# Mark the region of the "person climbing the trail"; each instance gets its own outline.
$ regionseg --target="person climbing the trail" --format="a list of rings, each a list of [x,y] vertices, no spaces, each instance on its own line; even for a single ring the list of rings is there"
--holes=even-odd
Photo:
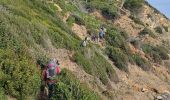
[[[85,38],[81,43],[81,47],[86,47],[87,45],[87,37],[85,37]]]
[[[105,26],[101,26],[99,32],[99,38],[102,40],[105,36],[106,30],[107,29],[103,27]]]
[[[91,38],[91,40],[97,43],[98,41],[98,35],[97,35],[94,33]]]
[[[42,74],[43,74],[43,79],[45,83],[48,87],[48,97],[49,99],[53,96],[54,90],[55,85],[56,81],[55,79],[56,75],[60,74],[61,70],[59,66],[58,60],[57,62],[56,59],[52,59],[52,61],[51,59],[46,67],[45,65],[45,67]]]

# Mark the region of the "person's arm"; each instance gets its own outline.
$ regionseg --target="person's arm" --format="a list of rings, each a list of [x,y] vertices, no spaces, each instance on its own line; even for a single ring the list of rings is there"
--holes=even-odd
[[[45,82],[47,78],[47,76],[46,69],[44,69],[42,73],[42,78]]]

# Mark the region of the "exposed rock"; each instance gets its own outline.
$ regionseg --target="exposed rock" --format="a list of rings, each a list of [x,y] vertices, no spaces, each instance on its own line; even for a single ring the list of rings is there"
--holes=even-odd
[[[87,35],[87,31],[85,26],[76,24],[77,23],[73,23],[72,31],[75,33],[76,33],[76,35],[80,37],[82,39],[84,39]]]
[[[155,100],[163,100],[163,97],[161,96],[157,96]]]
[[[143,92],[147,92],[149,90],[146,88],[142,88],[141,91]]]

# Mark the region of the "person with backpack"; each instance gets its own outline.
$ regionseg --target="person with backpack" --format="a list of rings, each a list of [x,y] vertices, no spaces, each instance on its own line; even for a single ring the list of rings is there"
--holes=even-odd
[[[99,38],[102,39],[104,38],[104,33],[103,28],[100,28],[99,33]]]
[[[105,37],[105,34],[107,30],[106,29],[103,25],[100,27],[99,34],[99,38],[102,39]]]
[[[48,65],[44,68],[43,73],[43,79],[48,87],[48,98],[50,99],[52,96],[54,92],[54,89],[56,81],[55,79],[56,75],[60,74],[61,70],[59,66],[58,60],[57,62],[56,59],[53,59],[49,61]]]
[[[84,37],[86,38],[82,41],[80,46],[82,47],[86,47],[87,45],[87,37]]]

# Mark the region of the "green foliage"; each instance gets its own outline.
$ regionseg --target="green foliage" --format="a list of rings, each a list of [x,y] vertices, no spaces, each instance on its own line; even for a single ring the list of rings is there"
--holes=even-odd
[[[79,12],[80,11],[76,5],[71,1],[67,1],[67,4],[65,1],[61,0],[57,0],[53,2],[56,2],[58,5],[59,3],[59,5],[63,11],[61,12],[64,14],[67,12],[74,12],[72,13]]]
[[[102,13],[105,17],[113,19],[114,18],[118,15],[117,14],[118,11],[114,4],[115,3],[111,3],[106,1],[98,0],[99,1],[95,0],[91,0],[93,1],[88,2],[88,7],[92,9],[96,9],[101,10]]]
[[[138,9],[142,7],[145,1],[146,0],[126,0],[124,6],[124,7],[129,9],[132,10]]]
[[[154,33],[149,29],[145,27],[139,34],[140,35],[144,35],[148,34],[150,36],[154,38],[156,37]]]
[[[100,25],[103,23],[102,21],[97,19],[93,16],[86,15],[82,15],[83,19],[84,19],[86,28],[89,34],[97,33]]]
[[[168,32],[168,26],[165,26],[163,25],[164,30],[167,32]]]
[[[112,28],[110,29],[109,27],[108,31],[108,35],[106,36],[106,40],[108,44],[108,45],[118,48],[120,48],[125,54],[130,55],[131,54],[130,51],[129,47],[126,42],[125,39],[129,37],[127,36],[125,36],[124,32],[123,34],[118,32],[118,31]],[[122,35],[124,34],[124,36]]]
[[[124,32],[120,32],[120,34],[126,41],[129,37],[129,34],[123,31]]]
[[[7,100],[7,98],[5,94],[3,89],[0,87],[0,100]]]
[[[55,92],[56,92],[53,98],[53,100],[59,99],[60,100],[98,100],[100,99],[98,95],[93,91],[92,91],[83,84],[79,84],[81,83],[78,81],[77,80],[73,74],[71,74],[71,72],[65,69],[63,70],[62,70],[61,74],[58,79],[59,80],[60,80],[57,84],[55,88]]]
[[[85,25],[85,21],[79,16],[74,14],[73,16],[75,17],[75,22],[80,25]]]
[[[35,97],[36,94],[39,89],[40,82],[40,78],[37,70],[31,59],[27,56],[23,54],[22,55],[15,55],[15,53],[13,51],[9,50],[0,50],[0,68],[4,74],[4,77],[2,77],[1,83],[4,89],[5,88],[6,93],[11,95],[19,99],[23,99],[29,97]]]
[[[134,15],[130,15],[129,18],[130,18],[136,23],[144,26],[144,23],[138,18]]]
[[[106,48],[106,52],[108,56],[115,64],[119,69],[126,71],[128,71],[128,66],[127,68],[128,64],[128,56],[124,54],[122,50],[118,48],[111,47],[107,47],[109,48]]]
[[[168,52],[164,47],[160,46],[153,46],[146,44],[145,43],[142,47],[143,51],[147,54],[156,62],[161,62],[163,60],[168,60],[169,59]]]
[[[68,25],[69,25],[71,28],[74,22],[75,22],[75,18],[72,16],[68,16],[70,17],[66,20]]]
[[[40,48],[45,48],[49,49],[49,42],[52,42],[53,45],[58,48],[76,49],[79,44],[79,40],[72,32],[66,24],[62,22],[59,16],[55,14],[55,10],[54,6],[43,1],[33,0],[19,0],[21,1],[16,0],[15,2],[8,0],[1,0],[0,3],[1,10],[0,11],[0,68],[0,74],[3,74],[0,81],[0,86],[5,90],[4,93],[13,96],[18,99],[26,99],[30,98],[35,99],[38,89],[39,91],[40,79],[40,74],[36,67],[36,63],[34,58],[41,58],[43,55],[33,55],[36,54],[42,54]]]
[[[74,58],[75,62],[76,62],[83,67],[86,72],[99,78],[102,82],[102,83],[106,85],[108,82],[108,78],[111,78],[109,79],[114,80],[115,76],[115,73],[112,67],[101,55],[96,52],[95,51],[86,49],[87,50],[83,50],[79,52],[77,52],[74,56]]]
[[[138,54],[134,55],[133,54],[133,59],[139,67],[143,69],[145,71],[149,71],[151,67],[151,64],[147,61],[144,59],[139,56],[141,55],[136,55]]]
[[[162,34],[163,32],[161,27],[159,26],[158,26],[154,28],[157,33]]]

